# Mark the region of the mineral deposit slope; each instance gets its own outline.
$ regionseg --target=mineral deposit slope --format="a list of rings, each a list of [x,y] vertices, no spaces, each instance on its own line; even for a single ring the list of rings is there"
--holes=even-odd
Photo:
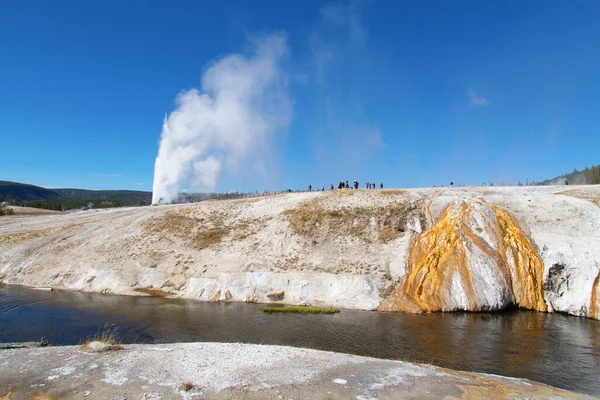
[[[258,198],[204,202],[195,204],[85,211],[52,215],[1,217],[0,222],[0,280],[7,283],[85,291],[137,295],[162,295],[218,301],[238,301],[324,304],[350,308],[396,310],[419,312],[441,310],[497,310],[513,304],[542,311],[560,311],[599,319],[600,282],[600,186],[556,187],[494,187],[370,190],[299,193],[288,193]]]

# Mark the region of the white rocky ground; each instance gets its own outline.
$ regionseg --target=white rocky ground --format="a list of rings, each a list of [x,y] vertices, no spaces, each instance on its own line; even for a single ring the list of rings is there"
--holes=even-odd
[[[75,346],[50,348],[6,350],[0,352],[0,399],[194,399],[198,398],[253,399],[446,399],[556,399],[561,398],[584,399],[589,397],[521,379],[454,371],[431,366],[304,349],[275,346],[211,343],[189,343],[161,345],[128,345],[119,351],[89,352]]]
[[[462,200],[469,202],[482,200],[512,214],[538,247],[543,263],[544,299],[549,310],[599,318],[600,222],[600,186],[555,187],[490,187],[344,191],[282,194],[263,198],[205,202],[196,204],[86,211],[52,215],[0,217],[0,279],[6,283],[108,293],[168,295],[199,299],[322,304],[361,309],[374,309],[405,279],[411,238],[436,223],[442,209],[448,204]],[[479,280],[475,291],[489,292],[496,283]],[[496,229],[484,226],[480,236],[485,237],[487,229]],[[498,304],[487,309],[501,308]]]

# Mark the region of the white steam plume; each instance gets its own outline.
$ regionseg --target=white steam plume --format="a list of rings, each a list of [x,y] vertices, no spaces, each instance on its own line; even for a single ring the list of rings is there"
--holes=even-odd
[[[192,189],[214,190],[223,170],[235,173],[248,167],[260,165],[260,159],[270,159],[275,134],[286,131],[291,119],[291,102],[287,93],[287,80],[280,64],[286,54],[285,38],[278,35],[271,35],[257,42],[251,58],[236,54],[227,56],[211,65],[202,76],[202,90],[193,89],[179,94],[176,101],[177,107],[164,121],[155,167],[152,204],[173,202],[187,184]]]

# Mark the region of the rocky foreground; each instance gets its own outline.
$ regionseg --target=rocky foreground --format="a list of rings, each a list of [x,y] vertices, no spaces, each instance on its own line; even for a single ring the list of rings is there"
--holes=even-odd
[[[407,398],[436,399],[492,398],[499,399],[554,399],[559,398],[584,399],[589,397],[526,380],[449,370],[437,367],[311,350],[276,346],[212,343],[190,343],[161,345],[128,345],[119,350],[101,352],[101,348],[85,350],[75,346],[48,348],[8,350],[0,351],[0,399],[7,399],[186,399],[201,398],[294,399],[403,399]]]
[[[196,204],[85,211],[52,215],[1,217],[0,222],[0,281],[12,284],[118,294],[168,296],[218,301],[274,302],[336,306],[348,308],[417,312],[466,310],[491,311],[514,306],[549,312],[556,311],[600,319],[600,186],[488,187],[393,190],[345,190],[330,192],[291,193],[251,199],[205,202]]]

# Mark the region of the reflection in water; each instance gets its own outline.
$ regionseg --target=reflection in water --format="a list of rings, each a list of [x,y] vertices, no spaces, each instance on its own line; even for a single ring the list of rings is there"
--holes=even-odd
[[[103,295],[56,291],[46,292],[17,287],[0,286],[0,342],[37,340],[43,336],[54,344],[76,344],[95,333],[108,322],[119,326],[125,342],[150,342],[155,343],[201,341],[232,342],[288,345],[377,357],[427,363],[451,368],[527,378],[563,388],[600,395],[600,321],[557,314],[549,314],[525,311],[498,314],[478,313],[440,313],[420,315],[397,313],[385,313],[344,310],[334,315],[263,314],[260,305],[237,303],[208,303],[185,300]]]

